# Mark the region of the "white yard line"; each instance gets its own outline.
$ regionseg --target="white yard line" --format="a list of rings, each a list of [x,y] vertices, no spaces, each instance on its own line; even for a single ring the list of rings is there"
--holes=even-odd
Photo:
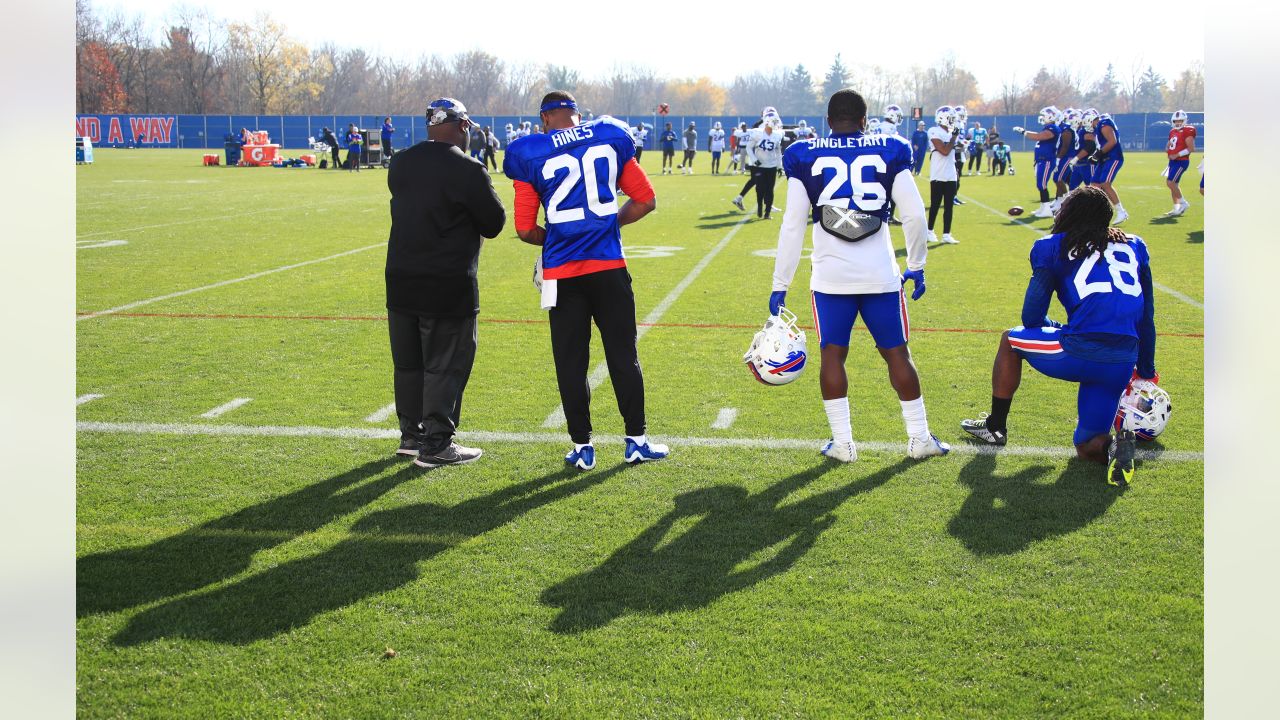
[[[1153,287],[1185,303],[1202,310],[1204,309],[1204,304],[1178,291],[1160,284],[1153,281]],[[968,203],[972,203],[991,212],[998,217],[1007,218],[1007,213],[998,210],[967,196],[961,196]],[[1014,218],[1011,222],[1022,226],[1043,237],[1051,233],[1046,229],[1043,230],[1032,225],[1027,221]]]
[[[252,401],[252,398],[236,398],[230,401],[201,414],[200,417],[210,419],[218,417],[226,413],[236,409]]]
[[[400,436],[400,430],[351,427],[214,425],[208,424],[111,422],[77,421],[77,432],[113,433],[145,435],[188,435],[274,437],[302,437],[383,440],[397,440]],[[819,439],[784,438],[662,437],[656,439],[675,447],[696,447],[810,451],[816,454],[820,444]],[[1075,457],[1076,451],[1071,447],[1006,446],[1000,447],[957,442],[952,444],[952,452],[961,455],[988,454],[1040,457]],[[458,432],[458,439],[465,442],[527,444],[536,443],[563,444],[568,440],[560,433],[524,433],[477,431]],[[1198,451],[1162,451],[1138,450],[1138,459],[1177,462],[1203,462],[1205,453]],[[856,441],[857,447],[864,450],[906,454],[906,441]],[[623,445],[624,437],[613,435],[593,435],[594,444]]]
[[[751,216],[748,214],[736,223],[728,232],[692,269],[643,320],[637,330],[636,339],[637,343],[663,316],[685,291],[699,276],[708,265],[732,239]],[[543,424],[543,428],[556,428],[564,426],[566,420],[562,404],[558,405],[546,419]],[[608,375],[607,361],[602,361],[589,375],[589,385],[592,390],[596,389]]]
[[[223,214],[218,216],[210,217],[193,218],[163,223],[119,229],[101,230],[75,236],[77,240],[105,235],[115,235],[153,229],[197,223],[208,223],[229,220],[247,216],[268,213],[298,212],[298,207],[294,206],[289,207],[267,208]],[[330,204],[334,201],[311,204]]]
[[[392,403],[376,411],[365,418],[365,422],[372,423],[381,423],[388,419],[395,411],[396,407],[395,403]]]
[[[103,394],[90,393],[76,397],[76,405],[79,406],[94,400],[104,397]]]
[[[133,302],[81,316],[76,317],[77,322],[126,311],[137,307],[254,279],[281,272],[331,260],[378,248],[385,248],[385,241],[376,244],[350,250],[320,258],[292,264],[254,273],[241,277],[222,281],[206,285]]]
[[[712,429],[723,430],[730,428],[738,415],[738,410],[735,408],[724,408],[719,411],[716,419],[711,426]]]

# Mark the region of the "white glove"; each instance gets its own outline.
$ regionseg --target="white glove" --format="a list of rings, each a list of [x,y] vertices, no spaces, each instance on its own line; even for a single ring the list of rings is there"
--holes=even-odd
[[[1021,134],[1025,133],[1025,129],[1019,126],[1015,126],[1011,129],[1016,133]]]

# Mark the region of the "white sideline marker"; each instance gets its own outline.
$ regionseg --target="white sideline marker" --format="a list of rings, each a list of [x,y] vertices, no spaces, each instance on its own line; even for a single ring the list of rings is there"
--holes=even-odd
[[[729,231],[691,270],[643,320],[637,329],[636,338],[637,343],[664,315],[709,264],[732,239],[744,224],[751,218],[749,214],[737,222]],[[594,391],[608,375],[607,361],[603,361],[594,368],[589,377],[589,387]],[[562,405],[558,405],[543,423],[543,428],[558,428],[565,425],[566,419]]]
[[[94,400],[104,397],[103,394],[90,393],[76,397],[76,405],[79,406]]]
[[[400,429],[356,427],[272,426],[78,421],[77,432],[91,432],[148,435],[184,435],[278,437],[305,437],[378,440],[399,440]],[[821,442],[815,438],[726,437],[678,437],[664,436],[659,439],[675,448],[690,447],[732,448],[806,451],[816,456]],[[955,441],[950,452],[955,455],[997,455],[1068,458],[1077,456],[1075,447],[1009,446],[1002,447]],[[460,441],[473,443],[554,444],[562,445],[565,439],[562,433],[531,433],[476,431],[462,431],[457,434]],[[1138,459],[1171,462],[1204,462],[1203,451],[1138,450],[1136,455]],[[867,441],[857,440],[858,449],[905,455],[906,441]],[[624,438],[618,435],[595,435],[593,443],[622,446]]]
[[[723,430],[730,428],[738,415],[738,410],[735,408],[724,408],[719,411],[716,419],[711,426],[712,429]]]
[[[133,302],[81,316],[75,317],[78,322],[130,310],[137,307],[220,287],[258,278],[268,275],[339,258],[377,248],[386,248],[386,242],[376,244],[350,250],[320,258],[292,264],[254,273],[238,278],[231,279],[151,298]]]
[[[216,407],[200,415],[200,417],[210,419],[218,417],[226,413],[236,409],[252,401],[252,398],[236,398],[226,403]]]
[[[396,407],[394,402],[376,411],[365,418],[365,422],[372,423],[381,423],[388,419],[395,411]]]
[[[1152,281],[1153,287],[1183,302],[1204,311],[1204,304],[1178,291]],[[1006,213],[1000,211],[965,195],[965,200],[985,209],[1001,218],[1006,217]],[[1024,220],[1016,219],[1011,221],[1022,226],[1041,236],[1049,234],[1047,230],[1041,230]]]

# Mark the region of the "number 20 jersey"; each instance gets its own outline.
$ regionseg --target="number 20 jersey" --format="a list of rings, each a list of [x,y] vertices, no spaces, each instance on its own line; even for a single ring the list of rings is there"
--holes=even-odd
[[[511,179],[528,183],[536,189],[545,211],[546,236],[543,248],[543,264],[546,278],[557,277],[554,269],[571,262],[620,260],[624,258],[617,215],[619,207],[617,195],[618,178],[624,166],[635,154],[635,145],[629,127],[611,117],[602,117],[566,129],[531,135],[518,139],[509,146],[504,160],[503,171]]]
[[[1143,267],[1149,268],[1150,260],[1147,247],[1141,238],[1130,235],[1126,243],[1110,243],[1104,253],[1095,252],[1085,257],[1069,258],[1064,253],[1065,234],[1054,234],[1036,241],[1030,253],[1032,269],[1047,269],[1052,272],[1056,293],[1068,316],[1064,334],[1104,333],[1138,338],[1138,326],[1144,311],[1144,299],[1140,278]]]

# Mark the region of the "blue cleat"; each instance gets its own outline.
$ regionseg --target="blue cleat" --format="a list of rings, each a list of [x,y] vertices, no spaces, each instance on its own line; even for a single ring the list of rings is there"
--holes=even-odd
[[[665,459],[669,453],[669,448],[665,445],[647,442],[643,445],[637,444],[632,438],[627,437],[624,455],[625,461],[629,464],[636,464],[644,462]]]
[[[576,449],[572,449],[565,455],[565,463],[583,471],[595,468],[595,450],[593,446],[589,444],[580,450]]]

